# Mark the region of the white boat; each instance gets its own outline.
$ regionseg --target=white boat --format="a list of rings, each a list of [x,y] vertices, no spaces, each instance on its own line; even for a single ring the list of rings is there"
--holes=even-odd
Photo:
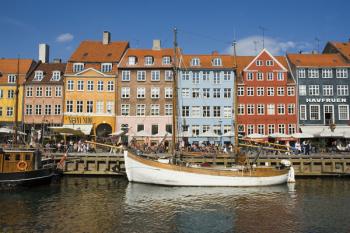
[[[290,173],[294,173],[293,168],[288,166],[281,169],[273,167],[257,167],[250,169],[245,169],[241,170],[237,169],[228,169],[226,168],[218,169],[199,167],[191,167],[183,165],[167,164],[156,161],[133,153],[129,151],[124,151],[125,168],[128,180],[131,182],[135,182],[171,186],[209,186],[217,187],[242,186],[266,186],[287,183]]]

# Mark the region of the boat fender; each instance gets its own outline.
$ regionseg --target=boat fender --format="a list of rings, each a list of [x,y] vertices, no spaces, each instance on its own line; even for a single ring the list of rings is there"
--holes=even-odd
[[[295,183],[295,175],[294,168],[292,167],[290,167],[290,169],[288,173],[288,178],[287,182],[290,183]]]
[[[282,159],[280,163],[285,166],[287,167],[291,167],[291,161],[284,159]]]
[[[21,171],[25,171],[27,169],[28,165],[26,161],[21,160],[21,162],[20,160],[17,164],[17,169]]]

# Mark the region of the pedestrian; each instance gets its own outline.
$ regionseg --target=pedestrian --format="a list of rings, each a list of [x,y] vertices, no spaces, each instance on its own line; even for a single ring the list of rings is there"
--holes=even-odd
[[[304,151],[305,149],[305,155],[310,155],[310,145],[309,141],[306,141],[305,147]]]

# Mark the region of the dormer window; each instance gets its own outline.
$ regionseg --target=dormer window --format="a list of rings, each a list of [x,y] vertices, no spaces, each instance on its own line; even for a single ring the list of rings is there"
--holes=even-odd
[[[101,66],[101,72],[111,72],[112,70],[112,63],[102,63]]]
[[[35,71],[35,75],[33,81],[41,81],[42,80],[44,75],[43,76],[43,71]]]
[[[54,81],[59,81],[60,80],[61,72],[59,71],[53,71],[51,80]]]
[[[222,66],[222,62],[221,58],[214,58],[212,61],[212,65],[215,66]]]
[[[153,65],[154,61],[153,57],[151,56],[146,56],[145,59],[144,64],[147,65]]]
[[[14,74],[9,74],[8,77],[8,83],[15,83],[16,81],[16,75]]]
[[[128,65],[136,65],[137,61],[137,58],[135,56],[131,56],[129,57],[128,58]]]
[[[199,66],[200,64],[200,59],[198,58],[192,58],[191,62],[191,66]]]
[[[79,72],[83,70],[84,68],[84,63],[74,63],[73,66],[73,72]]]
[[[171,60],[170,56],[164,56],[162,59],[162,63],[163,65],[167,65],[171,64]]]

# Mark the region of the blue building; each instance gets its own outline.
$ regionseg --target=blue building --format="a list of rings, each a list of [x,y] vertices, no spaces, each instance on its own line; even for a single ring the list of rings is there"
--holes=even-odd
[[[208,141],[219,144],[228,143],[233,142],[233,120],[234,84],[235,77],[234,72],[234,60],[233,56],[227,55],[219,55],[217,52],[210,55],[182,55],[178,75],[178,128],[182,137],[188,139],[188,143],[198,143]]]

